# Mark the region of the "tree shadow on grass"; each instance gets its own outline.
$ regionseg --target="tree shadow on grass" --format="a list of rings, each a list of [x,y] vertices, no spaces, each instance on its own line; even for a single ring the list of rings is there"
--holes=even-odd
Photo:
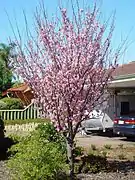
[[[132,161],[123,160],[119,161],[109,161],[110,167],[112,167],[112,169],[114,172],[118,171],[116,172],[127,173],[131,171],[135,171],[135,161]]]
[[[9,139],[11,138],[5,137],[1,137],[0,140],[0,160],[7,160],[8,158],[8,152],[7,152],[10,147],[14,144],[13,140]]]
[[[83,156],[77,163],[78,169],[77,173],[87,173],[85,174],[94,173],[105,172],[107,173],[112,172],[116,172],[127,173],[131,171],[135,172],[135,161],[119,160],[107,160],[107,158],[99,155],[94,155],[90,154],[92,155]]]

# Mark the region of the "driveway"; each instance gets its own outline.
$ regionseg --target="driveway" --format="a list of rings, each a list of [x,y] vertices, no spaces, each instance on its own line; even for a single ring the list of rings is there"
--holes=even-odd
[[[90,144],[94,144],[98,147],[100,147],[106,144],[110,144],[113,146],[111,147],[116,147],[121,144],[125,145],[124,146],[124,147],[131,146],[131,147],[134,146],[135,148],[135,137],[133,142],[132,140],[130,141],[128,140],[124,137],[111,137],[96,135],[91,135],[87,136],[83,135],[82,137],[82,135],[78,133],[76,136],[77,144],[79,146],[81,146],[85,148],[88,148],[92,145]]]

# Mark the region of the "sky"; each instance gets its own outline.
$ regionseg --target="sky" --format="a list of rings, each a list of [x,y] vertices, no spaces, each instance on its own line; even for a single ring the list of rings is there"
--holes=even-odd
[[[108,18],[112,13],[112,12],[116,11],[116,13],[115,28],[113,36],[112,43],[113,48],[114,48],[118,47],[120,43],[126,39],[128,39],[127,42],[127,48],[120,60],[120,63],[127,63],[131,61],[135,61],[135,9],[134,11],[135,5],[135,0],[99,0],[101,4],[101,9],[103,16],[104,19],[108,19]],[[0,0],[0,42],[4,43],[8,43],[8,40],[9,36],[12,40],[14,38],[11,26],[8,19],[8,15],[14,29],[15,29],[16,25],[16,20],[17,22],[22,36],[26,36],[24,34],[24,22],[23,9],[25,12],[28,20],[29,26],[32,30],[34,19],[33,14],[37,5],[39,1],[37,0]],[[49,15],[50,15],[54,14],[57,10],[58,4],[58,0],[43,0]],[[87,4],[93,4],[93,0],[87,0]],[[81,4],[83,0],[79,0],[80,4]],[[66,2],[66,0],[62,0],[60,1]]]

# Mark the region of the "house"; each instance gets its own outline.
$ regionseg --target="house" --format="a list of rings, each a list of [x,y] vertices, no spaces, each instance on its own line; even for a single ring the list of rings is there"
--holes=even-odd
[[[34,96],[31,89],[27,84],[23,83],[17,87],[15,87],[11,88],[4,92],[2,94],[3,98],[5,96],[7,96],[13,97],[20,98],[24,105],[26,106],[30,104],[32,99],[33,99]]]
[[[112,120],[114,117],[114,115],[120,116],[123,115],[134,115],[135,117],[135,61],[127,64],[124,64],[117,67],[113,74],[113,81],[111,81],[109,86],[112,93],[111,97],[109,100],[109,108],[106,109],[107,113],[110,117]],[[31,104],[30,103],[34,96],[31,89],[27,84],[24,83],[20,85],[21,86],[11,88],[2,94],[3,96],[8,95],[15,97],[20,98],[24,104],[25,105]]]
[[[112,105],[110,109],[111,113],[112,111],[111,117],[115,115],[120,116],[124,115],[129,116],[135,116],[135,61],[134,61],[127,64],[124,64],[120,66],[118,66],[113,74],[113,80],[110,84],[110,88],[113,93],[112,92],[112,97],[110,100],[110,101]]]

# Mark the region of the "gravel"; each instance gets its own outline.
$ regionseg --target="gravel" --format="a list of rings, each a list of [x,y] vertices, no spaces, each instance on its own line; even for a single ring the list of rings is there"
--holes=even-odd
[[[6,166],[6,161],[0,161],[0,180],[10,180],[10,177],[9,172]]]
[[[117,171],[118,172],[113,172],[103,173],[103,172],[96,174],[79,174],[78,176],[79,180],[135,180],[135,161],[129,162],[131,161],[115,161],[115,165],[117,168],[116,167]],[[111,166],[112,168],[114,167],[112,166]]]
[[[135,172],[130,172],[126,173],[106,173],[92,174],[89,175],[83,174],[78,175],[78,178],[81,180],[135,180]]]

